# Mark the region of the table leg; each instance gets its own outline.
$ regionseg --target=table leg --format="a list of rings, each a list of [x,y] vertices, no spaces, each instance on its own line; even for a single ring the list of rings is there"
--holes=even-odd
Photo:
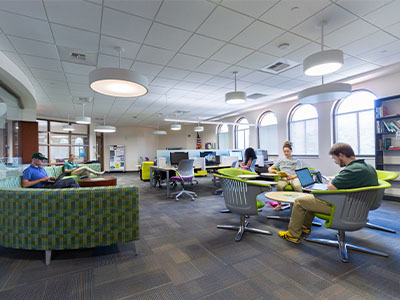
[[[169,170],[165,171],[166,172],[166,176],[167,192],[167,197],[170,197],[170,191],[169,176]]]
[[[154,187],[153,186],[153,169],[154,168],[150,167],[150,182],[149,180],[150,184],[150,188]]]

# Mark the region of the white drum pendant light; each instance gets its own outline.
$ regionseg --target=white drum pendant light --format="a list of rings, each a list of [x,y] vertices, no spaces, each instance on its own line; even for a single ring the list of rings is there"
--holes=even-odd
[[[96,126],[94,130],[96,132],[108,133],[112,133],[116,132],[116,127],[112,126],[106,126],[105,123],[105,116],[103,119],[103,125]]]
[[[235,91],[233,92],[229,92],[225,94],[225,103],[230,104],[238,104],[245,103],[246,101],[246,93],[242,91],[237,91],[237,82],[236,77],[238,72],[236,71],[233,72],[235,79]]]
[[[102,68],[94,70],[89,73],[89,82],[91,89],[101,94],[117,97],[136,97],[144,95],[148,92],[147,86],[148,82],[146,77],[134,71],[126,69],[121,69],[121,53],[122,49],[118,47],[114,48],[119,52],[119,68]]]
[[[84,114],[84,105],[85,107],[86,103],[81,103],[82,105],[82,117],[77,117],[75,118],[75,122],[79,124],[90,124],[91,122],[91,118],[89,117],[85,117]]]
[[[324,26],[327,22],[322,20],[321,25],[321,51],[313,54],[304,59],[303,64],[303,70],[305,75],[310,76],[321,76],[332,73],[336,71],[341,68],[344,62],[343,53],[341,50],[328,50],[324,51]]]
[[[166,131],[162,130],[157,130],[153,131],[153,134],[156,135],[165,135],[168,133]]]
[[[170,129],[176,131],[181,130],[181,125],[179,124],[171,124],[171,125]]]
[[[351,94],[352,87],[350,84],[340,83],[329,83],[325,84],[303,90],[298,94],[298,102],[301,104],[313,104],[322,102],[333,101],[339,99],[345,98]]]
[[[195,132],[200,132],[204,131],[204,127],[202,126],[196,126],[194,129]]]

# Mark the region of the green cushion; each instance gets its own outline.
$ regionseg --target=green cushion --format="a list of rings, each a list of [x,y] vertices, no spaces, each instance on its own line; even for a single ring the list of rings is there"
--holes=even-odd
[[[389,171],[376,170],[378,177],[378,179],[388,181],[388,180],[392,180],[396,179],[399,175],[397,172]]]
[[[285,185],[284,191],[294,191],[293,187],[291,185],[287,185],[286,187]]]
[[[265,202],[259,199],[257,199],[257,209],[260,209],[264,207],[265,206]]]

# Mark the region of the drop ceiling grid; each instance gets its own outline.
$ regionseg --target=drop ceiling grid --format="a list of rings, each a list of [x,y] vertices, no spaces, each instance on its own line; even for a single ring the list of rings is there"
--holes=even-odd
[[[5,40],[4,44],[9,56],[26,70],[31,71],[35,79],[35,86],[48,96],[51,103],[59,102],[50,95],[64,95],[69,90],[71,102],[73,96],[94,95],[85,83],[81,83],[93,67],[61,62],[55,44],[77,47],[81,50],[99,52],[98,67],[118,65],[118,55],[112,47],[114,43],[129,49],[123,55],[123,66],[137,67],[150,77],[154,93],[175,95],[177,101],[170,101],[170,106],[178,105],[188,95],[210,95],[210,102],[221,96],[221,111],[226,109],[223,100],[223,91],[233,89],[231,72],[238,67],[246,74],[237,74],[242,78],[240,83],[251,91],[258,87],[268,90],[269,85],[279,82],[289,90],[298,88],[301,83],[308,84],[313,80],[304,80],[302,74],[290,70],[281,74],[286,81],[271,78],[256,82],[248,74],[257,74],[257,69],[282,56],[300,61],[319,47],[317,31],[311,24],[325,11],[334,11],[337,16],[343,16],[343,20],[327,31],[327,42],[330,34],[334,43],[340,41],[341,32],[346,32],[348,27],[363,32],[358,37],[344,41],[342,47],[350,56],[361,61],[357,66],[345,69],[331,78],[338,78],[347,74],[353,74],[385,65],[385,54],[379,51],[387,51],[388,61],[394,62],[399,53],[394,46],[399,39],[392,11],[398,7],[398,1],[389,1],[363,9],[359,6],[351,7],[345,2],[318,1],[307,13],[301,13],[301,18],[294,20],[280,17],[279,23],[268,17],[288,6],[289,1],[281,1],[264,6],[265,11],[255,10],[252,6],[242,10],[228,1],[207,1],[198,4],[201,12],[193,23],[186,26],[191,17],[172,13],[174,4],[154,0],[150,8],[136,3],[126,8],[111,1],[104,1],[102,25],[99,15],[101,3],[85,1],[79,14],[86,16],[85,20],[78,20],[78,15],[67,18],[48,1],[29,11],[12,4],[7,7],[1,6],[0,13],[4,18],[0,25],[4,35],[0,35],[0,41]],[[235,30],[221,26],[216,33],[211,24],[227,23],[220,15],[225,15],[228,21],[236,17],[240,19]],[[280,53],[276,48],[284,37],[295,46],[289,51]],[[185,33],[169,44],[159,42],[171,32]],[[263,27],[274,28],[275,33],[264,40],[259,39]],[[67,88],[54,88],[46,84],[51,81],[66,81]],[[382,41],[371,46],[368,37],[373,33]],[[134,37],[132,30],[117,28],[127,24],[135,24]],[[251,106],[250,102],[244,105],[228,108],[233,111]],[[195,51],[208,41],[211,49],[206,46],[205,51]],[[4,20],[20,24],[12,29]],[[370,22],[377,22],[375,34]],[[390,11],[388,21],[381,15]],[[219,83],[223,77],[227,80],[225,84]],[[51,29],[52,36],[48,35],[47,26]],[[243,49],[237,54],[231,49]],[[33,31],[33,35],[26,34],[28,29]],[[364,51],[356,50],[361,44]],[[307,4],[297,1],[300,7]],[[99,95],[95,94],[94,106]],[[163,28],[152,32],[151,28]],[[186,106],[190,108],[190,101],[186,101]],[[250,80],[246,86],[246,75]]]

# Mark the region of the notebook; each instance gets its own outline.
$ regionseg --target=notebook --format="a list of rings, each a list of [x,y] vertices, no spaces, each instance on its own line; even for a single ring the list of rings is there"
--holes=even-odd
[[[303,188],[314,190],[328,190],[328,186],[327,184],[319,183],[315,183],[315,182],[308,168],[301,168],[303,169],[295,170],[295,171],[301,184]]]

